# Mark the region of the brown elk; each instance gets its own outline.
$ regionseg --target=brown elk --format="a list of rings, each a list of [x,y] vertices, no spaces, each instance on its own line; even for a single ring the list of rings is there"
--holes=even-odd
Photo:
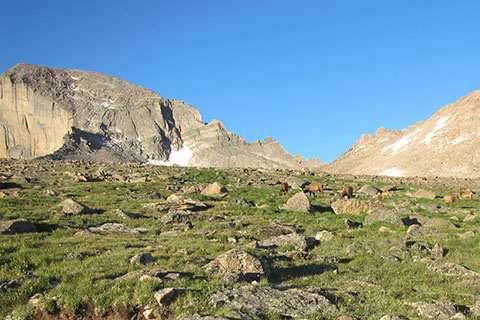
[[[340,199],[349,199],[353,197],[353,188],[349,185],[345,185],[342,190],[341,192]]]
[[[280,189],[279,196],[287,195],[289,187],[287,182],[282,182],[280,185]]]
[[[381,191],[383,192],[377,194],[377,197],[380,198],[385,199],[385,197],[389,197],[390,195],[390,191],[388,190],[384,191]]]
[[[313,182],[306,186],[303,191],[305,192],[303,193],[307,193],[307,192],[312,195],[315,195],[315,192],[319,191],[318,192],[323,194],[324,190],[324,188],[323,183],[319,182]]]
[[[458,196],[453,196],[453,195],[449,193],[450,194],[446,194],[443,198],[446,206],[453,204],[454,201],[457,200],[458,200]]]
[[[463,200],[468,199],[473,199],[473,192],[471,191],[467,191],[469,192],[463,192],[460,196]]]

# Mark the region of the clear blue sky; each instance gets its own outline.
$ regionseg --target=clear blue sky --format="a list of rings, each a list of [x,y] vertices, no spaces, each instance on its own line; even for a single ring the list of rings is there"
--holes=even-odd
[[[346,1],[314,0],[310,1],[258,0],[122,1],[4,0],[0,12],[0,74],[20,62],[56,67],[90,70],[113,75],[155,91],[164,97],[181,99],[199,109],[205,121],[221,120],[230,131],[241,135],[249,142],[270,137],[277,139],[289,152],[330,162],[350,148],[362,133],[374,133],[380,125],[392,129],[402,129],[431,116],[435,111],[480,87],[480,1],[427,1],[409,0]]]

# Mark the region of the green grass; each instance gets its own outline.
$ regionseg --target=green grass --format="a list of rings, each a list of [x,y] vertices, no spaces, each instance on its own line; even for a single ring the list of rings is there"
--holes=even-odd
[[[290,190],[287,197],[278,197],[279,186],[267,181],[282,181],[288,176],[287,172],[245,172],[239,169],[226,170],[145,166],[127,166],[101,165],[104,172],[119,176],[150,176],[151,182],[130,183],[119,181],[76,182],[61,173],[65,171],[77,172],[93,177],[101,166],[87,164],[72,168],[61,162],[58,170],[36,173],[32,168],[27,173],[34,181],[17,188],[1,189],[8,195],[0,200],[0,220],[24,218],[40,225],[57,225],[53,230],[38,233],[0,236],[0,285],[33,274],[16,289],[0,290],[0,318],[11,314],[26,319],[35,309],[27,305],[28,298],[40,292],[47,298],[38,308],[72,315],[87,303],[92,303],[100,310],[113,310],[121,305],[133,308],[156,304],[152,293],[163,287],[179,287],[187,289],[170,306],[159,311],[167,314],[172,309],[177,316],[196,314],[236,315],[228,306],[214,308],[209,301],[210,295],[228,286],[221,282],[221,276],[208,274],[201,268],[204,264],[232,248],[268,238],[263,232],[266,226],[275,223],[298,227],[307,236],[314,237],[317,232],[327,230],[337,233],[333,240],[321,244],[310,250],[310,256],[337,256],[341,261],[332,268],[309,258],[277,259],[270,266],[272,273],[269,279],[261,279],[260,284],[281,283],[301,288],[311,286],[320,287],[334,299],[339,310],[327,319],[335,319],[340,315],[353,315],[362,319],[378,319],[382,316],[402,314],[414,320],[418,315],[404,302],[421,301],[429,302],[448,299],[458,306],[473,306],[475,294],[479,292],[480,283],[459,277],[443,276],[427,270],[426,262],[414,261],[414,255],[423,258],[430,257],[429,253],[406,248],[403,241],[407,228],[379,222],[353,230],[346,230],[344,218],[362,223],[366,215],[334,215],[329,204],[338,198],[337,194],[344,184],[356,185],[355,190],[368,183],[381,188],[392,183],[346,180],[334,177],[297,176],[310,182],[320,181],[333,189],[309,199],[319,211],[312,213],[290,212],[279,208],[298,190]],[[223,183],[229,191],[225,197],[211,197],[198,194],[186,195],[206,203],[210,208],[191,217],[192,229],[186,229],[184,224],[164,224],[158,219],[163,213],[148,205],[161,201],[147,198],[147,192],[159,192],[165,197],[173,193],[172,187],[201,186],[216,181]],[[480,273],[478,250],[480,221],[462,222],[461,218],[456,229],[438,229],[439,233],[413,240],[427,244],[439,243],[449,251],[438,261],[458,263]],[[109,222],[122,223],[132,228],[143,227],[149,230],[145,235],[108,235],[85,238],[72,237],[76,231]],[[140,282],[136,279],[117,281],[113,279],[128,272],[142,269],[161,269],[189,275],[174,280]],[[424,187],[413,184],[401,184],[393,196],[380,201],[391,207],[405,202],[405,209],[412,209],[417,202],[443,205],[443,200],[412,199],[407,194]],[[75,199],[98,213],[75,216],[55,216],[61,209],[58,203],[67,198]],[[155,262],[142,266],[129,264],[130,257],[140,252],[150,252],[156,258]],[[411,253],[400,262],[385,259],[393,246],[406,249]],[[454,202],[452,208],[467,208],[478,213],[480,202],[476,199]],[[294,250],[292,246],[285,245],[272,251],[258,250],[257,254],[271,257]],[[437,213],[415,208],[414,213],[429,217],[448,218],[456,214]],[[139,219],[125,220],[114,214],[117,208],[139,215]],[[345,251],[354,242],[362,244],[355,255],[349,256]],[[244,199],[256,204],[252,207],[237,205],[230,201]],[[462,239],[459,234],[474,230],[475,236]],[[390,227],[394,233],[382,233],[377,230],[382,226]],[[45,188],[56,192],[58,196],[45,196]],[[265,319],[279,319],[274,315],[265,315]],[[364,195],[358,199],[378,200]],[[305,319],[321,319],[316,314]],[[246,185],[256,180],[259,185]],[[233,238],[237,239],[237,243],[228,242]],[[439,193],[440,187],[432,187]]]

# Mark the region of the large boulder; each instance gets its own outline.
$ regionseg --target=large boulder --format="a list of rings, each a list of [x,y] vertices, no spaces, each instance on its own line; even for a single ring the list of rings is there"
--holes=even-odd
[[[320,293],[320,290],[311,292],[298,289],[283,289],[268,287],[253,286],[249,285],[243,287],[226,290],[213,294],[211,298],[211,303],[215,306],[228,306],[256,316],[273,314],[280,317],[293,318],[306,316],[314,314],[324,316],[331,314],[336,311],[336,306],[329,301],[325,296]]]
[[[375,187],[370,185],[363,185],[357,192],[357,193],[364,194],[370,196],[375,196],[381,192],[378,188]]]
[[[66,215],[75,215],[89,213],[93,212],[93,210],[78,202],[71,199],[64,199],[60,204],[61,208],[62,206],[61,214]]]
[[[341,199],[343,200],[338,200],[332,203],[331,206],[335,214],[352,214],[371,213],[376,210],[384,207],[383,203],[362,200],[350,199],[345,200]]]
[[[37,230],[36,226],[34,224],[27,220],[23,219],[14,219],[16,220],[4,221],[0,221],[0,234],[10,234],[27,233],[36,232]]]
[[[364,221],[364,225],[369,225],[376,221],[391,223],[391,224],[399,226],[403,226],[404,224],[401,218],[394,211],[387,208],[381,208],[379,209],[374,211],[366,216]]]
[[[313,210],[309,200],[308,199],[306,195],[302,192],[298,192],[287,201],[281,208],[282,209],[290,211],[308,212],[312,212]]]
[[[223,281],[226,283],[233,283],[237,282],[259,280],[260,277],[269,276],[270,271],[265,260],[253,253],[239,248],[235,248],[225,253],[220,255],[214,260],[203,267],[204,270],[212,274],[221,273],[223,274]]]
[[[412,194],[412,197],[417,198],[423,198],[433,200],[437,197],[436,196],[435,192],[421,189]]]
[[[213,182],[205,187],[202,191],[201,194],[206,195],[217,195],[227,193],[228,191],[221,183],[217,182]]]

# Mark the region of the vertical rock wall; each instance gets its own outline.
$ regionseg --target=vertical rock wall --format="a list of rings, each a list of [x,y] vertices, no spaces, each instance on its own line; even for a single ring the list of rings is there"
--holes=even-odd
[[[8,76],[0,78],[0,157],[11,158],[30,159],[52,153],[63,145],[63,136],[71,131],[72,123],[72,114],[68,111],[55,104],[52,100],[45,97],[34,92],[28,86],[22,82],[13,83]]]

